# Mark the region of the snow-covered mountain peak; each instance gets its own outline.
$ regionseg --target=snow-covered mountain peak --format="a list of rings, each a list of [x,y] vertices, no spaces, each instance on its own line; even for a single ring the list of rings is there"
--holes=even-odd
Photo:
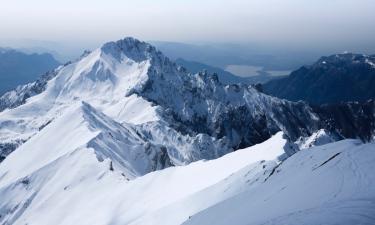
[[[125,38],[114,41],[110,41],[105,43],[100,48],[108,52],[112,52],[112,53],[121,51],[125,52],[129,52],[134,51],[132,52],[138,51],[136,52],[140,53],[142,48],[144,51],[146,47],[147,48],[149,45],[151,48],[151,45],[145,42],[141,42],[141,41],[135,38],[131,37],[125,37]]]
[[[137,62],[139,62],[147,60],[151,60],[153,57],[162,56],[161,52],[160,52],[153,46],[145,42],[142,42],[134,38],[130,37],[126,37],[126,38],[116,41],[108,42],[103,45],[100,49],[105,53],[111,55],[116,58],[120,59],[122,54],[126,55],[129,58]]]
[[[151,45],[132,38],[126,38],[115,42],[109,42],[94,51],[85,53],[80,59],[57,69],[45,79],[25,86],[22,90],[13,92],[11,99],[8,95],[3,98],[6,110],[0,113],[0,149],[5,156],[25,141],[39,133],[41,127],[62,116],[75,104],[85,102],[115,122],[121,125],[131,124],[141,135],[142,139],[162,148],[155,152],[148,152],[148,156],[158,158],[169,159],[173,165],[184,165],[200,159],[214,159],[234,150],[251,146],[266,140],[278,131],[282,131],[293,141],[302,136],[310,136],[313,132],[322,127],[320,118],[311,107],[302,102],[294,103],[266,95],[247,85],[222,85],[215,75],[204,72],[193,74],[179,67]],[[165,167],[155,165],[152,170]]]
[[[121,41],[105,44],[104,46],[84,55],[77,61],[60,68],[56,73],[55,77],[49,81],[44,94],[49,98],[56,99],[57,102],[86,101],[96,106],[115,103],[130,93],[132,89],[137,89],[141,88],[148,78],[147,74],[150,66],[150,59],[145,59],[146,55],[142,54],[138,50],[136,55],[134,51],[122,51],[113,48],[125,45],[129,49],[128,41]],[[139,60],[143,57],[144,60]]]
[[[233,150],[262,142],[278,131],[282,130],[293,138],[315,129],[316,119],[308,106],[291,103],[262,94],[250,86],[242,85],[235,85],[225,86],[218,81],[217,77],[206,72],[192,74],[176,65],[154,47],[148,44],[132,38],[126,38],[118,41],[106,43],[101,47],[89,53],[84,54],[79,60],[66,65],[56,70],[51,78],[41,83],[42,87],[31,97],[25,101],[28,91],[23,92],[23,100],[17,101],[24,105],[3,112],[0,118],[0,123],[4,124],[2,129],[4,142],[12,144],[19,140],[26,140],[39,132],[39,128],[44,126],[48,122],[62,115],[71,105],[82,101],[86,102],[118,123],[131,123],[135,126],[151,122],[160,123],[142,127],[146,139],[154,141],[156,145],[167,146],[168,155],[175,165],[184,164],[201,159],[209,159],[216,158]],[[302,120],[312,126],[300,129],[294,127],[299,125]],[[287,113],[287,118],[278,116]],[[158,157],[164,157],[165,153],[161,153]]]
[[[177,66],[153,46],[149,44],[130,37],[118,41],[105,43],[103,46],[91,52],[87,52],[76,62],[63,67],[56,76],[56,80],[60,83],[56,85],[59,89],[54,91],[60,98],[77,99],[86,101],[90,98],[98,98],[106,101],[110,101],[114,99],[119,99],[125,96],[129,96],[134,93],[138,93],[145,89],[148,83],[161,79],[171,80],[170,84],[176,84],[174,76],[178,74],[180,70]]]

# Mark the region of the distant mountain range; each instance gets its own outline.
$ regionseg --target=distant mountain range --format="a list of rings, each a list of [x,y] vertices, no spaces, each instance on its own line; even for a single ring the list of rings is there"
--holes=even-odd
[[[348,53],[343,54],[338,54],[320,58],[317,62],[310,66],[304,66],[293,72],[287,77],[270,81],[263,85],[263,89],[265,93],[281,98],[284,98],[293,101],[303,100],[315,105],[330,103],[337,103],[349,101],[358,101],[362,102],[375,98],[375,55],[367,55]]]
[[[15,50],[6,48],[0,48],[0,95],[4,94],[5,92],[15,88],[18,85],[25,84],[34,80],[44,73],[55,68],[60,64],[52,55],[47,53],[41,54],[27,54],[20,51]]]

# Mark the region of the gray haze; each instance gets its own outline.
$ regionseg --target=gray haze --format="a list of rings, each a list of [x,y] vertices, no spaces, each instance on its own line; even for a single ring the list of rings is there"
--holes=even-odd
[[[76,47],[85,48],[91,48],[109,40],[116,40],[126,36],[132,36],[145,40],[172,41],[190,43],[233,43],[266,46],[277,49],[312,50],[323,49],[330,51],[350,51],[370,53],[375,53],[375,0],[216,0],[66,0],[62,1],[40,0],[0,0],[0,45],[27,47],[27,45],[46,47],[51,46],[59,46],[67,51]]]

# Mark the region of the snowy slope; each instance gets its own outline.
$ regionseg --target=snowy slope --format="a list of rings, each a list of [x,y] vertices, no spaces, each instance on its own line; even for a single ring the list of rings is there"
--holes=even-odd
[[[71,104],[78,101],[85,101],[101,109],[105,109],[111,112],[110,106],[124,109],[128,104],[130,108],[135,105],[138,99],[135,96],[130,99],[124,99],[126,93],[140,82],[145,79],[148,66],[148,60],[138,63],[122,55],[118,59],[114,59],[112,55],[107,55],[102,49],[98,49],[74,63],[59,68],[55,77],[48,81],[46,89],[42,93],[31,98],[23,105],[17,108],[6,110],[2,113],[0,118],[3,120],[9,119],[14,121],[27,120],[27,116],[40,117],[53,117],[50,111],[59,111],[63,106]],[[144,120],[138,120],[131,119],[131,122],[136,123],[146,122],[152,120],[153,110],[147,110],[148,105],[139,100],[144,108],[145,112],[148,116],[144,116]],[[36,124],[26,124],[30,129],[35,128]],[[117,116],[121,117],[121,113],[117,111]],[[139,114],[137,118],[143,118]],[[127,117],[122,116],[125,120]]]
[[[172,167],[147,174],[130,181],[122,175],[121,169],[111,170],[111,156],[103,161],[98,161],[96,150],[83,146],[61,156],[37,169],[24,174],[12,175],[13,179],[7,178],[9,172],[3,164],[14,164],[12,170],[19,168],[16,163],[19,157],[11,157],[15,152],[0,165],[0,195],[3,199],[0,203],[0,224],[80,224],[84,225],[119,224],[176,224],[299,224],[373,224],[375,208],[374,173],[375,143],[364,144],[356,140],[347,140],[300,151],[285,160],[285,151],[289,151],[292,145],[282,138],[283,134],[279,133],[269,140],[261,144],[231,153],[215,160],[207,161],[200,161],[184,166]]]
[[[97,111],[92,107],[86,103],[77,103],[65,111],[64,115],[53,121],[45,127],[21,146],[3,162],[1,163],[0,167],[4,172],[1,180],[3,184],[12,182],[52,163],[59,158],[63,156],[71,153],[81,148],[89,148],[93,149],[99,161],[109,158],[112,160],[111,166],[115,169],[119,168],[127,178],[133,178],[170,165],[166,153],[162,154],[162,149],[147,142],[141,138],[133,127],[119,124],[103,114]],[[161,159],[157,157],[163,156],[167,158]]]
[[[363,144],[355,140],[345,140],[338,142],[304,150],[294,155],[279,166],[274,174],[265,182],[257,187],[251,187],[241,194],[226,200],[195,215],[183,224],[234,224],[239,225],[244,224],[289,224],[304,224],[308,225],[323,224],[364,224],[369,225],[375,223],[375,176],[372,172],[374,168],[375,152],[375,143]]]
[[[62,224],[90,224],[127,223],[137,221],[150,213],[162,210],[174,203],[183,200],[192,195],[208,189],[213,185],[222,182],[227,187],[230,183],[224,180],[234,173],[246,167],[257,168],[256,176],[267,176],[262,173],[269,174],[274,166],[280,161],[279,157],[284,158],[284,148],[288,148],[286,141],[280,133],[268,141],[250,148],[232,153],[216,160],[208,161],[200,161],[187,166],[170,168],[160,171],[154,172],[130,181],[123,176],[123,168],[111,170],[109,161],[114,160],[114,153],[101,163],[97,158],[97,148],[91,148],[81,143],[68,143],[64,148],[57,143],[56,148],[39,150],[35,142],[40,141],[36,136],[31,140],[34,145],[26,144],[9,156],[0,166],[0,195],[3,200],[0,204],[1,224]],[[196,212],[236,193],[232,191],[226,195],[221,196],[219,193],[208,202],[198,206],[192,212]],[[91,132],[83,128],[71,135],[80,135],[87,140],[97,136],[97,132]],[[185,218],[185,214],[181,214],[174,219],[182,222]],[[51,129],[67,120],[62,120],[50,125]],[[90,212],[96,211],[100,205],[100,213],[89,216]],[[41,154],[45,154],[41,161],[36,161]],[[258,162],[262,160],[272,160],[269,162]],[[76,121],[72,121],[72,126],[77,125]],[[263,164],[271,167],[264,169]],[[20,157],[24,157],[21,162]],[[223,190],[223,186],[218,189]]]
[[[9,107],[0,113],[0,143],[7,144],[11,147],[17,147],[16,143],[21,143],[27,140],[35,134],[48,123],[62,115],[71,106],[81,101],[85,101],[107,114],[117,121],[138,124],[158,120],[156,109],[151,103],[146,101],[141,98],[134,95],[125,97],[126,93],[144,80],[149,66],[148,60],[136,62],[123,54],[117,55],[108,53],[108,46],[104,45],[103,47],[84,55],[78,60],[74,62],[58,68],[52,73],[35,83],[30,84],[20,88],[3,96],[10,103]],[[22,104],[15,108],[11,106]],[[25,96],[32,96],[28,98]]]

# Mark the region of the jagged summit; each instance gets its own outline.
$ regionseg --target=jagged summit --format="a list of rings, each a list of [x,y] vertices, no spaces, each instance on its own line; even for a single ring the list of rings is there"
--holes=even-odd
[[[53,91],[53,95],[61,100],[68,99],[86,100],[91,97],[102,98],[108,96],[107,102],[115,97],[112,95],[130,95],[134,93],[139,92],[144,88],[148,80],[154,80],[166,78],[169,80],[176,78],[175,75],[181,73],[185,74],[187,71],[179,67],[165,56],[153,46],[145,42],[142,42],[134,38],[129,37],[116,41],[106,43],[99,48],[92,51],[86,51],[76,60],[59,67],[43,76],[36,81],[19,87],[6,93],[0,97],[0,112],[8,108],[13,108],[25,103],[27,99],[43,92],[47,89],[47,83],[52,82],[55,87]]]
[[[121,59],[122,54],[136,62],[141,62],[146,60],[150,60],[154,62],[170,62],[170,60],[159,51],[155,47],[148,43],[139,40],[132,37],[127,37],[117,41],[108,42],[103,45],[100,49],[103,53],[108,54],[112,56],[117,59]]]
[[[116,41],[108,42],[106,43],[100,48],[104,53],[109,54],[115,57],[116,58],[121,58],[121,54],[123,54],[137,62],[143,61],[152,58],[152,55],[156,55],[154,54],[158,52],[157,51],[154,47],[147,43],[143,42],[131,37],[126,37],[126,38]]]

